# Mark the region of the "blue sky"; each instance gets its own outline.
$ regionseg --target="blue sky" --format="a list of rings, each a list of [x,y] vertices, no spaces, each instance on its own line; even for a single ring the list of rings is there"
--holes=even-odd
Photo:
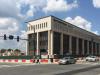
[[[73,24],[74,24],[79,27],[87,30],[96,34],[100,35],[100,17],[100,0],[0,0],[0,36],[4,35],[5,34],[9,35],[11,34],[17,36],[15,35],[20,35],[21,38],[26,38],[26,26],[25,22],[30,20],[45,16],[52,15],[62,19]],[[15,41],[6,40],[8,41],[1,40],[4,38],[0,38],[0,48],[18,48],[24,50],[26,49],[25,41],[21,41],[18,43]]]

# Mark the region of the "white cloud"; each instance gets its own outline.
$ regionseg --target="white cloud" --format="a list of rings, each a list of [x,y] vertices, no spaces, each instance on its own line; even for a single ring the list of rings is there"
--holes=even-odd
[[[12,18],[6,18],[2,17],[4,18],[0,17],[0,36],[3,36],[4,34],[8,35],[6,36],[9,37],[9,35],[16,35],[16,34],[19,30],[19,23],[16,19]],[[17,42],[13,40],[9,40],[7,37],[7,40],[3,40],[3,37],[1,37],[0,40],[0,45],[1,43],[0,48],[18,48],[18,46],[16,46]]]
[[[78,7],[77,1],[76,0],[72,3],[68,4],[67,1],[63,0],[47,0],[47,4],[45,8],[44,6],[43,10],[46,12],[50,12],[48,11],[52,12],[57,11],[66,11],[71,9],[74,8]]]
[[[0,34],[13,34],[17,32],[18,32],[19,28],[19,23],[16,19],[12,18],[0,18]]]
[[[100,0],[93,0],[93,6],[96,8],[100,8]]]
[[[68,17],[64,20],[75,25],[81,28],[92,32],[96,34],[98,34],[98,31],[92,31],[92,23],[80,16],[76,16],[73,20],[71,17]]]
[[[26,18],[34,16],[35,12],[39,9],[43,7],[44,7],[45,3],[46,5],[46,0],[18,0],[17,3],[17,8],[18,8],[20,12],[19,11],[18,16],[23,17],[21,18]],[[26,10],[24,14],[20,13],[22,10],[23,12],[22,7],[26,7],[27,6],[28,7],[27,12]]]

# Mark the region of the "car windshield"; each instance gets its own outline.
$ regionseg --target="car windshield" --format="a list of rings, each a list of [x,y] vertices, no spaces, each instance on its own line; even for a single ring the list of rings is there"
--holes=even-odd
[[[96,58],[96,56],[90,56],[88,57],[95,58]]]
[[[65,58],[61,58],[64,59],[73,59],[73,57],[63,57]]]

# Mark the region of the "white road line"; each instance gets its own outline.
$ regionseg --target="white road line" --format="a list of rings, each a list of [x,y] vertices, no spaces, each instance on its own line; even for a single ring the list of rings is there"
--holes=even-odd
[[[32,65],[36,65],[34,64],[20,64],[16,65],[0,65],[0,68],[12,67],[24,66]]]

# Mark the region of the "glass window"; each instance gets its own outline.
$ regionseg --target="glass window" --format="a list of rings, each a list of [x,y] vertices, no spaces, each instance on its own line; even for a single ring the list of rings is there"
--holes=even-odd
[[[31,27],[31,31],[33,29],[32,25]]]
[[[36,28],[37,30],[37,26],[36,24]]]
[[[45,22],[44,24],[44,29],[45,27]]]
[[[41,23],[40,25],[40,30],[41,28]]]
[[[39,28],[39,23],[38,25],[38,30]]]
[[[47,21],[46,23],[46,28],[47,26]]]
[[[43,22],[42,24],[42,29],[43,27]]]

